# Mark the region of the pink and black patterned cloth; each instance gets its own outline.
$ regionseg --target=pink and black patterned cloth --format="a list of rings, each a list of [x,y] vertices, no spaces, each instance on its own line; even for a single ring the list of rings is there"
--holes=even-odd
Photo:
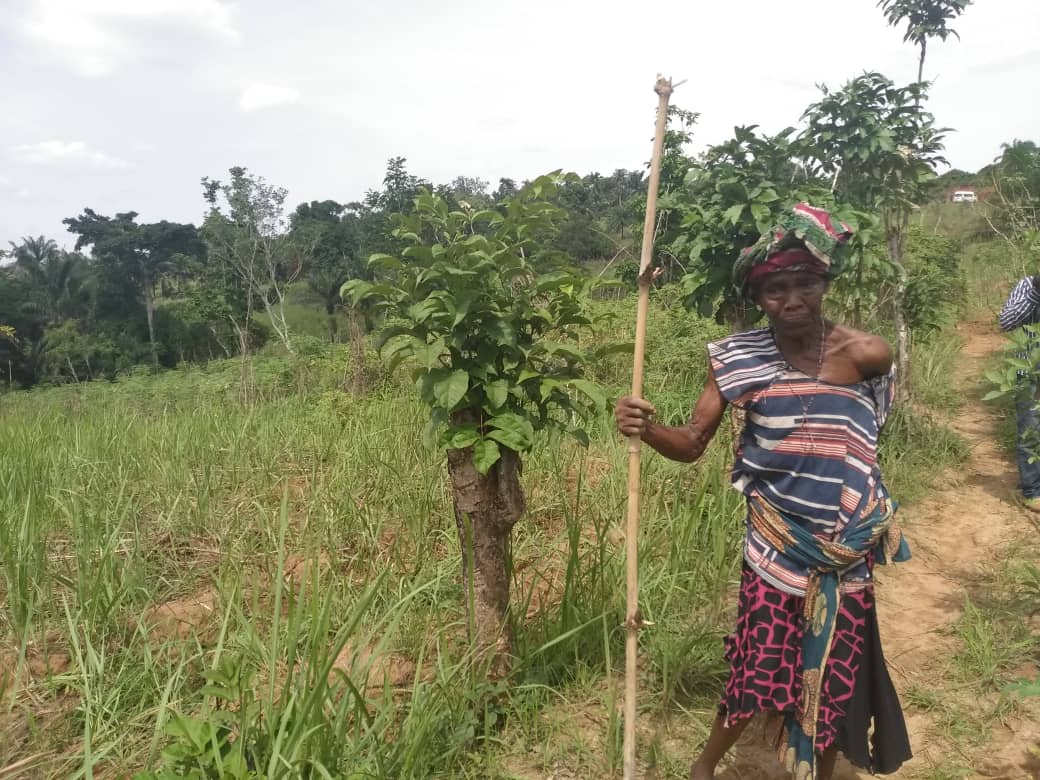
[[[745,564],[741,579],[736,630],[725,641],[725,657],[732,669],[719,707],[728,724],[764,712],[794,713],[802,696],[801,653],[804,622],[802,618],[804,598],[786,593],[770,585]],[[826,666],[815,745],[817,752],[822,752],[837,742],[838,728],[846,714],[846,707],[854,691],[866,640],[866,614],[874,605],[873,587],[846,594],[838,614],[834,643]]]
[[[912,756],[899,700],[887,670],[878,630],[873,586],[844,595],[837,619],[834,644],[826,666],[815,747],[820,753],[835,745],[854,766],[879,774],[893,773]],[[775,589],[745,565],[742,572],[735,632],[725,639],[725,656],[731,671],[718,708],[729,725],[762,713],[795,714],[802,695],[802,639],[805,627],[802,617],[804,598]],[[778,734],[776,748],[781,748],[783,734]]]

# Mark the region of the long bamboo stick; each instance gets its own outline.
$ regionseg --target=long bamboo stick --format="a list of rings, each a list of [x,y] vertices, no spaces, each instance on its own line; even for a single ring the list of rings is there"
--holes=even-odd
[[[638,634],[644,623],[639,609],[638,592],[638,535],[640,500],[640,457],[641,439],[637,434],[628,438],[628,494],[626,536],[626,646],[623,752],[623,780],[635,780],[636,750],[636,711]],[[649,292],[652,280],[651,265],[655,230],[657,198],[668,106],[673,87],[671,80],[658,75],[654,90],[659,97],[642,244],[632,386],[632,397],[641,397],[642,391]]]

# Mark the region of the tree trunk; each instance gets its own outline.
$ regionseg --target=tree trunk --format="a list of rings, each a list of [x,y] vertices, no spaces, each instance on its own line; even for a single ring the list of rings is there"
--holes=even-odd
[[[338,336],[338,323],[335,316],[336,310],[336,304],[338,301],[338,291],[331,293],[334,297],[327,296],[325,302],[325,306],[327,317],[327,322],[329,329],[331,343],[336,343]]]
[[[287,351],[291,354],[295,354],[291,339],[289,330],[284,311],[284,295],[276,286],[274,290],[277,297],[277,306],[272,305],[269,299],[270,290],[263,290],[260,296],[273,329]]]
[[[241,327],[233,317],[229,318],[239,340],[241,360],[240,365],[240,374],[239,397],[243,404],[251,404],[254,398],[255,385],[253,381],[252,363],[249,352],[249,325],[250,321],[249,304],[247,304],[245,327]]]
[[[863,280],[863,272],[864,258],[862,250],[857,254],[856,287],[856,296],[854,304],[853,320],[853,324],[856,329],[862,329],[863,325],[862,314],[862,297],[864,293]]]
[[[483,476],[478,472],[473,461],[473,449],[448,449],[448,468],[452,483],[454,509],[463,557],[463,573],[470,640],[476,652],[476,660],[487,664],[489,677],[499,679],[509,672],[511,664],[512,636],[508,621],[510,575],[508,563],[509,545],[512,528],[526,510],[526,503],[519,480],[521,464],[518,453],[503,447],[501,459]],[[455,415],[454,424],[475,421],[473,413],[463,412]]]
[[[921,39],[921,53],[919,61],[918,82],[919,83],[923,82],[923,71],[926,55],[927,39]]]
[[[153,370],[158,373],[159,368],[153,321],[154,317],[154,306],[152,285],[150,281],[146,281],[143,287],[147,323],[151,350],[153,362]]]
[[[894,298],[894,320],[896,331],[896,371],[897,375],[896,398],[899,403],[907,403],[912,397],[912,388],[910,370],[910,334],[904,306],[907,281],[907,276],[903,261],[903,229],[890,226],[886,232],[888,250],[890,259],[897,270],[898,276]]]

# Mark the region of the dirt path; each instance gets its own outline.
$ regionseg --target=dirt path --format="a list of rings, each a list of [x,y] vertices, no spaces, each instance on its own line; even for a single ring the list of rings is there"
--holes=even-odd
[[[998,704],[1000,696],[980,697],[972,684],[959,686],[949,679],[949,658],[961,642],[952,630],[973,587],[997,564],[1010,543],[1037,533],[1027,513],[1017,506],[1017,469],[997,440],[996,407],[980,402],[980,380],[987,358],[1004,344],[1001,335],[989,324],[968,323],[960,329],[965,341],[955,383],[967,400],[949,425],[966,439],[972,451],[968,462],[947,477],[949,484],[903,512],[902,526],[914,552],[912,562],[878,571],[878,599],[882,639],[892,675],[904,704],[915,758],[899,772],[898,777],[946,777],[951,767],[970,767],[978,778],[1029,778],[1035,776],[1028,748],[1040,738],[1040,723],[1025,710],[995,721],[989,733],[972,748],[956,738],[958,724],[945,715],[914,702],[914,691],[953,693],[961,712]]]
[[[1040,706],[1033,700],[1017,708],[1004,706],[998,693],[979,694],[980,685],[952,679],[950,657],[963,644],[953,631],[969,593],[975,596],[978,583],[988,577],[1014,539],[1030,539],[1038,533],[1027,512],[1017,506],[1017,468],[997,440],[996,407],[981,402],[981,379],[988,357],[1003,346],[1003,337],[988,323],[967,323],[959,330],[965,342],[954,383],[966,400],[954,418],[945,422],[966,439],[972,451],[968,462],[945,477],[931,497],[901,510],[901,525],[914,553],[910,563],[878,568],[878,611],[885,654],[906,715],[914,758],[892,777],[908,780],[960,780],[964,778],[1040,779],[1040,762],[1028,750],[1040,740]],[[728,780],[779,780],[788,776],[764,747],[761,729],[753,726],[737,748],[734,764],[719,776]],[[866,780],[872,776],[841,762],[834,776],[839,780]],[[986,734],[971,730],[972,719],[982,712],[988,713]],[[927,706],[932,695],[937,706]]]

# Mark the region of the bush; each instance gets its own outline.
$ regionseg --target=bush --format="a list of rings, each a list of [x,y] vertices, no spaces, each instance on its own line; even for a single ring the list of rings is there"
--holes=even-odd
[[[204,363],[216,359],[234,356],[239,353],[239,340],[229,316],[217,318],[208,313],[198,300],[190,298],[172,302],[158,308],[155,313],[155,330],[160,362],[163,366],[173,367],[182,362]],[[270,328],[255,317],[249,327],[249,348],[255,352],[269,340]]]
[[[573,213],[561,226],[558,234],[554,243],[555,248],[571,256],[580,262],[610,256],[615,252],[615,246],[609,237],[599,228],[591,217]]]
[[[137,338],[128,332],[112,327],[96,332],[82,332],[80,321],[68,320],[61,324],[47,329],[44,336],[45,345],[37,380],[59,384],[72,381],[83,381],[101,378],[112,379],[139,363],[150,362],[150,349],[148,343]]]
[[[926,233],[917,227],[912,227],[907,237],[904,254],[904,262],[907,273],[905,306],[910,326],[916,336],[926,340],[948,324],[965,300],[966,294],[965,276],[961,268],[961,258],[958,244],[952,240],[939,235]]]

